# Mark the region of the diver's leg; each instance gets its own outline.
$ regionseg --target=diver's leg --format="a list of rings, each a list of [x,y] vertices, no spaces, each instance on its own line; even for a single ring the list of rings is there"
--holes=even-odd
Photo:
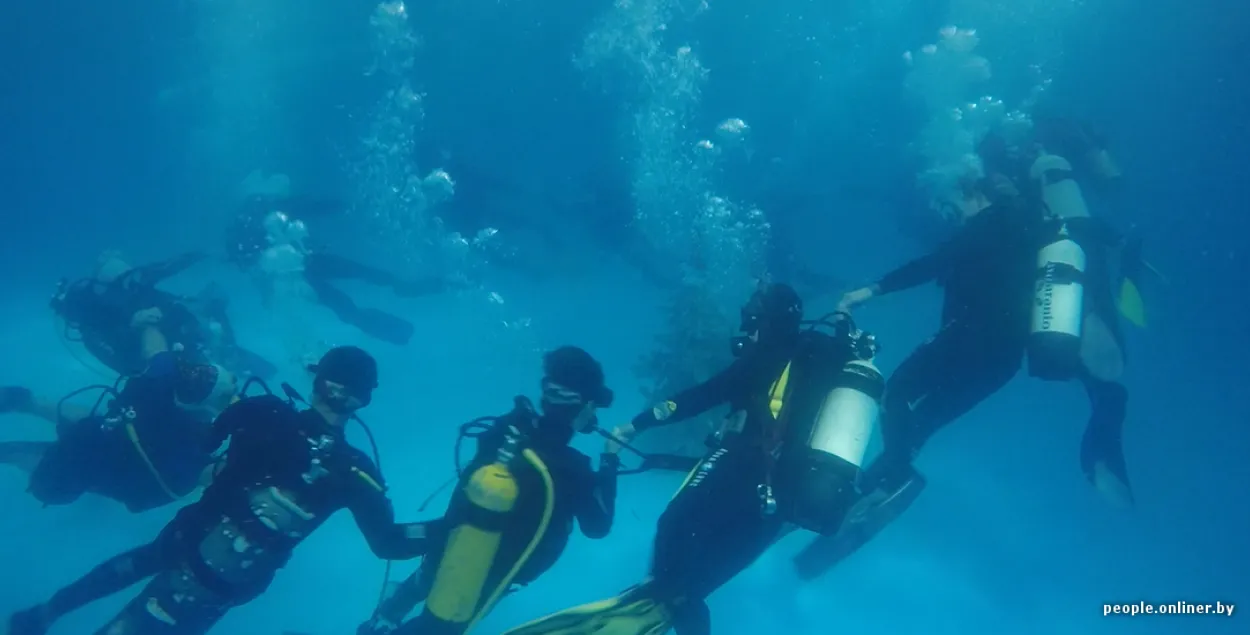
[[[440,276],[426,276],[419,278],[403,279],[385,270],[330,254],[320,253],[313,253],[306,259],[306,269],[314,276],[324,280],[339,279],[352,279],[390,288],[400,296],[415,297],[440,293],[448,290],[448,283]]]
[[[423,563],[421,568],[397,585],[393,592],[379,604],[370,620],[360,625],[357,630],[357,635],[380,635],[390,633],[402,633],[400,625],[404,619],[417,605],[425,600],[433,586],[433,575],[428,572],[437,568],[437,562],[432,563],[427,561]],[[415,621],[408,623],[415,629]]]
[[[0,414],[15,413],[28,414],[53,424],[78,422],[90,415],[91,409],[87,407],[58,400],[47,399],[35,395],[27,388],[16,386],[5,386],[0,388]]]
[[[95,635],[204,635],[223,618],[231,606],[216,595],[203,589],[188,572],[179,568],[160,573],[147,585],[140,594],[124,607],[120,613],[97,631]]]
[[[887,383],[882,424],[885,451],[860,479],[863,497],[849,513],[840,532],[831,536],[818,536],[793,559],[800,578],[809,579],[817,577],[856,551],[910,507],[925,488],[925,480],[912,466],[912,461],[933,433],[969,411],[1008,382],[1018,371],[1023,350],[1023,345],[1010,341],[989,341],[976,329],[947,328],[919,348],[902,363]]]
[[[771,544],[781,530],[781,520],[774,515],[765,515],[759,488],[766,479],[763,453],[742,447],[734,450],[720,449],[704,461],[660,517],[654,544],[650,586],[657,598],[663,601],[700,606],[709,595],[755,561]]]
[[[305,272],[306,280],[314,291],[319,302],[333,311],[340,320],[357,328],[369,335],[381,340],[401,345],[407,344],[415,332],[415,327],[410,323],[400,318],[375,309],[362,309],[345,293],[331,285],[327,279],[314,275],[311,269]]]
[[[89,490],[91,465],[83,454],[91,451],[89,444],[76,437],[62,438],[44,448],[39,460],[30,473],[27,491],[45,506],[66,505],[74,502]]]
[[[1116,303],[1113,280],[1106,249],[1101,247],[1090,253],[1086,272],[1085,301],[1080,352],[1083,367],[1088,374],[1099,380],[1111,382],[1119,380],[1123,373],[1126,361],[1125,343],[1119,309]]]
[[[1007,384],[1018,371],[1023,356],[1024,344],[1013,339],[988,337],[984,330],[968,327],[946,327],[906,359],[888,380],[884,398],[882,428],[885,450],[882,456],[864,477],[868,483],[883,479],[888,485],[892,474],[906,478],[911,462],[930,437],[940,429],[959,418]]]
[[[11,625],[20,624],[26,631],[14,629],[14,633],[42,632],[63,616],[88,604],[118,592],[145,578],[150,577],[169,565],[171,560],[169,546],[163,541],[168,539],[163,535],[155,541],[111,558],[93,569],[86,575],[58,591],[46,602],[16,614],[10,620]]]
[[[339,256],[323,252],[313,252],[307,256],[305,263],[306,271],[311,276],[322,280],[349,279],[367,282],[381,286],[391,286],[394,281],[394,276],[388,272]]]
[[[1123,452],[1122,433],[1127,411],[1128,391],[1123,385],[1086,376],[1081,379],[1091,404],[1091,416],[1083,437],[1080,456],[1081,466],[1090,482],[1113,503],[1130,506],[1134,501]]]
[[[643,584],[630,588],[617,597],[568,609],[507,631],[507,635],[589,635],[600,632],[627,635],[657,635],[673,629],[680,635],[710,635],[711,626],[705,598],[755,561],[781,534],[782,520],[776,515],[765,515],[759,487],[765,480],[766,464],[762,450],[746,447],[733,450],[722,448],[710,455],[691,475],[663,513],[658,524],[650,575]]]
[[[15,441],[13,442],[0,442],[0,464],[11,465],[28,474],[32,474],[42,460],[45,453],[52,443],[40,441],[35,442]]]

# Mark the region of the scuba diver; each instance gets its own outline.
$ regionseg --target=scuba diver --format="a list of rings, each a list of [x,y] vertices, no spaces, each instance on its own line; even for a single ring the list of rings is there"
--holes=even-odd
[[[335,280],[357,280],[392,289],[398,296],[412,298],[449,291],[449,284],[440,276],[430,276],[420,279],[403,279],[389,272],[320,250],[307,248],[308,229],[301,217],[304,212],[314,215],[322,210],[304,199],[284,199],[252,198],[244,205],[227,231],[227,252],[229,260],[243,270],[258,273],[267,302],[276,293],[275,287],[282,278],[294,278],[309,290],[319,303],[328,308],[342,321],[377,339],[399,345],[408,344],[416,328],[404,319],[377,309],[360,307],[343,291],[331,284]]]
[[[56,403],[37,399],[26,387],[0,387],[0,413],[23,413],[40,417],[56,425],[56,441],[0,442],[0,463],[13,465],[29,473],[28,492],[45,505],[66,505],[91,492],[120,502],[136,514],[183,498],[195,490],[211,472],[212,452],[204,448],[214,414],[225,409],[237,392],[235,376],[220,366],[184,362],[171,351],[153,356],[145,373],[124,381],[123,387],[93,386],[78,390]],[[103,393],[88,412],[70,412],[69,398],[97,388]]]
[[[375,461],[346,442],[344,425],[369,403],[378,378],[375,359],[355,346],[331,349],[311,370],[315,375],[311,407],[297,411],[292,401],[269,395],[245,398],[228,407],[214,422],[206,447],[214,448],[228,441],[228,448],[199,500],[183,508],[153,541],[108,560],[80,579],[55,593],[49,601],[11,616],[9,635],[42,634],[63,615],[151,577],[141,593],[96,633],[100,635],[203,635],[231,609],[262,595],[297,546],[336,512],[348,508],[374,554],[383,559],[409,559],[420,555],[428,548],[423,526],[398,524]],[[290,396],[295,390],[284,386]]]
[[[1052,213],[1069,221],[1084,236],[1081,242],[1098,275],[1112,278],[1091,288],[1099,293],[1093,296],[1095,323],[1090,325],[1099,331],[1090,341],[1114,340],[1106,343],[1110,376],[1103,378],[1114,380],[1118,365],[1123,367],[1123,337],[1119,330],[1119,316],[1142,329],[1147,325],[1141,289],[1149,274],[1166,283],[1162,275],[1143,259],[1141,239],[1116,231],[1105,217],[1092,217],[1086,203],[1084,190],[1108,194],[1121,191],[1123,176],[1103,137],[1089,124],[1070,118],[1055,116],[1037,116],[1030,139],[1012,145],[999,133],[989,133],[977,146],[987,173],[1000,173],[1009,176],[1020,190],[1041,198]]]
[[[911,464],[929,438],[1006,385],[1018,372],[1027,352],[1030,375],[1047,380],[1080,379],[1089,397],[1092,411],[1080,448],[1080,463],[1089,482],[1114,501],[1131,503],[1132,497],[1121,444],[1122,425],[1126,415],[1127,391],[1122,385],[1096,377],[1085,365],[1082,354],[1082,324],[1095,308],[1082,301],[1102,279],[1084,257],[1076,226],[1035,197],[1023,196],[1007,176],[997,175],[983,180],[959,205],[964,215],[960,231],[935,251],[895,269],[870,286],[846,293],[839,308],[847,311],[869,299],[936,281],[944,288],[942,324],[938,332],[903,361],[887,381],[882,428],[885,451],[865,473],[860,485],[863,496],[838,536],[818,538],[794,559],[801,577],[814,578],[858,549],[913,503],[927,483]]]
[[[462,434],[477,438],[477,453],[462,475],[445,517],[429,523],[431,534],[443,548],[427,554],[420,570],[404,581],[356,633],[360,635],[405,634],[415,635],[467,633],[516,585],[529,585],[556,563],[570,539],[575,518],[583,534],[592,539],[605,538],[613,525],[620,445],[609,439],[600,458],[599,471],[592,471],[590,458],[568,445],[575,434],[596,431],[595,410],[612,406],[613,393],[605,384],[602,366],[584,350],[567,345],[546,354],[543,361],[541,413],[524,397],[516,397],[513,411],[500,417],[481,419],[462,426]],[[400,625],[413,606],[426,602],[421,616]]]
[[[72,282],[63,280],[51,303],[54,313],[64,321],[63,337],[67,341],[80,341],[89,353],[113,371],[124,376],[138,375],[144,371],[150,358],[159,353],[176,349],[200,357],[206,364],[208,359],[221,363],[235,373],[269,377],[276,373],[276,366],[237,345],[226,311],[227,300],[218,286],[210,285],[196,298],[185,298],[157,289],[157,284],[203,260],[204,254],[191,253],[170,260],[137,267],[133,267],[112,252],[102,255],[92,276]]]
[[[719,445],[693,469],[658,521],[652,563],[646,580],[615,598],[566,610],[508,631],[508,635],[566,634],[658,635],[674,628],[679,635],[709,635],[712,623],[705,599],[751,564],[793,525],[827,535],[836,531],[854,500],[854,486],[876,418],[883,380],[871,362],[876,347],[873,338],[855,328],[847,316],[832,323],[822,319],[803,330],[801,299],[790,286],[764,283],[742,310],[741,336],[734,339],[735,362],[713,378],[647,410],[613,432],[625,442],[636,432],[690,418],[726,402],[731,408],[718,434]],[[832,335],[817,329],[821,324],[834,327]]]

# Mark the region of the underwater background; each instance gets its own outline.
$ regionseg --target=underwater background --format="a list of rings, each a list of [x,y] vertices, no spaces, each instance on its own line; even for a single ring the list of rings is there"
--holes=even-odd
[[[0,9],[0,382],[60,394],[102,380],[86,355],[61,341],[48,302],[59,278],[83,275],[104,249],[147,263],[187,251],[219,252],[240,197],[266,188],[338,198],[346,211],[309,225],[315,241],[405,274],[436,272],[468,282],[456,293],[402,301],[362,286],[353,295],[412,320],[419,332],[406,348],[372,341],[312,304],[264,310],[253,283],[224,262],[194,269],[167,286],[189,294],[213,280],[226,286],[240,342],[282,365],[282,378],[306,388],[297,360],[330,344],[360,344],[379,358],[382,384],[367,411],[400,519],[434,517],[446,498],[419,512],[424,498],[450,475],[457,424],[508,409],[514,394],[537,392],[540,352],[564,344],[581,345],[601,360],[619,399],[604,422],[626,421],[642,408],[674,359],[720,359],[754,276],[803,277],[809,316],[831,309],[839,294],[932,247],[941,228],[904,212],[910,189],[947,186],[939,167],[960,162],[980,129],[1017,121],[1043,106],[1098,123],[1127,175],[1126,190],[1106,214],[1145,239],[1147,257],[1167,280],[1146,290],[1149,325],[1129,330],[1129,415],[1123,442],[1138,504],[1129,511],[1111,508],[1085,483],[1076,458],[1088,407],[1078,386],[1020,378],[931,441],[917,465],[929,478],[929,493],[868,547],[816,582],[799,583],[789,561],[805,539],[792,534],[710,600],[717,635],[773,633],[1104,635],[1250,632],[1245,616],[1103,616],[1104,603],[1238,603],[1250,597],[1250,409],[1246,399],[1249,292],[1250,91],[1246,47],[1250,8],[1232,0],[777,0],[463,0],[457,1],[119,0],[91,3],[4,2]],[[31,605],[105,558],[154,537],[177,505],[135,516],[99,497],[45,510],[26,494],[23,474],[0,469],[0,616]],[[384,570],[343,513],[308,540],[265,596],[232,612],[214,632],[251,635],[348,634],[373,611]],[[477,631],[491,634],[552,611],[615,594],[644,576],[656,519],[682,476],[654,472],[622,479],[615,530],[602,542],[577,537],[554,570],[498,607]],[[932,289],[884,299],[856,316],[883,344],[878,365],[890,372],[938,323],[939,293]],[[66,618],[53,633],[89,633],[132,597],[124,592]],[[4,417],[0,439],[46,438],[49,432],[31,419]],[[592,454],[602,441],[588,436],[575,443]],[[395,578],[414,569],[414,563],[395,563]]]

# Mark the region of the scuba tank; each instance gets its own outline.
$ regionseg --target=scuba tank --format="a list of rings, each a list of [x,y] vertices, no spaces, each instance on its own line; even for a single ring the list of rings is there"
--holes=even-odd
[[[1029,370],[1031,375],[1043,379],[1056,380],[1069,378],[1080,363],[1080,352],[1083,316],[1084,277],[1087,263],[1086,253],[1078,243],[1072,239],[1065,224],[1055,236],[1038,252],[1038,271],[1035,288],[1028,348]]]
[[[1044,202],[1052,214],[1064,220],[1091,217],[1080,187],[1074,179],[1070,162],[1061,156],[1050,154],[1043,154],[1035,160],[1030,169],[1030,178],[1038,184]]]
[[[417,619],[419,632],[435,635],[467,633],[493,606],[507,590],[545,534],[554,509],[554,485],[547,467],[534,451],[524,447],[522,433],[515,427],[509,426],[494,461],[478,468],[463,482],[462,491],[467,505],[456,526],[451,529],[423,611]],[[527,464],[537,471],[545,486],[545,507],[536,532],[515,563],[493,589],[489,587],[490,577],[500,551],[504,531],[508,530],[521,491],[513,469],[519,462]],[[518,398],[516,406],[534,416],[533,409],[524,398]]]
[[[801,527],[825,535],[835,535],[856,495],[856,482],[864,462],[866,451],[879,417],[886,380],[872,362],[877,348],[873,336],[855,329],[848,317],[839,324],[839,340],[851,342],[852,358],[837,371],[816,415],[804,445],[797,449],[796,464],[791,466],[793,481],[790,520]]]

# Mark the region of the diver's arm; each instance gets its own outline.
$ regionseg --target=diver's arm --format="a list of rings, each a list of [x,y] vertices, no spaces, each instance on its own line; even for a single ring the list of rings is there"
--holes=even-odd
[[[934,280],[944,271],[950,259],[950,255],[957,245],[953,238],[931,253],[911,261],[882,276],[877,282],[845,293],[839,301],[836,311],[847,314],[854,308],[875,297],[912,288]]]
[[[884,275],[872,287],[874,297],[913,288],[934,280],[940,275],[945,268],[948,253],[951,248],[951,242],[936,251],[913,260]]]
[[[615,454],[605,452],[601,455],[599,471],[588,474],[592,483],[589,494],[579,507],[577,514],[579,525],[583,534],[592,539],[599,539],[607,536],[613,525],[617,492],[617,481],[620,458]]]
[[[348,506],[358,527],[373,553],[379,558],[387,560],[406,560],[424,555],[429,547],[432,522],[400,524],[395,521],[393,506],[390,500],[371,477],[366,479],[361,476],[359,486],[352,494]]]
[[[729,401],[745,370],[743,360],[737,360],[728,368],[705,382],[681,392],[662,403],[635,416],[630,423],[638,433],[662,425],[675,423],[695,417],[714,407]]]

